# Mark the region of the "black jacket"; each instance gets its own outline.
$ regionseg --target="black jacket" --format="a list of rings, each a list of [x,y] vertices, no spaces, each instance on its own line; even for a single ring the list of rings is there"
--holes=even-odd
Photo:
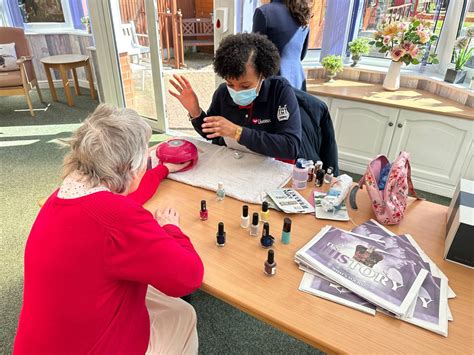
[[[281,77],[274,76],[264,79],[258,96],[250,106],[241,107],[234,103],[229,93],[225,83],[221,84],[214,93],[211,104],[207,112],[202,111],[200,116],[191,121],[195,129],[202,137],[207,138],[201,127],[206,116],[222,116],[243,128],[239,143],[259,154],[282,159],[294,160],[297,156],[301,143],[301,125],[300,114],[297,101],[290,85],[287,80]],[[220,137],[212,140],[213,144],[225,145],[224,139]]]
[[[298,156],[300,158],[310,159],[314,161],[321,160],[325,170],[331,165],[334,169],[334,176],[339,176],[338,157],[338,153],[333,124],[327,105],[322,101],[312,95],[298,89],[294,89],[300,110],[302,129],[302,142]]]

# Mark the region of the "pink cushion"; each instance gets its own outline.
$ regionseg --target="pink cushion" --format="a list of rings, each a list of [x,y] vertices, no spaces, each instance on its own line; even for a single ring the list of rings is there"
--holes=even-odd
[[[0,87],[21,86],[22,84],[20,70],[16,70],[14,71],[4,72],[0,72]]]

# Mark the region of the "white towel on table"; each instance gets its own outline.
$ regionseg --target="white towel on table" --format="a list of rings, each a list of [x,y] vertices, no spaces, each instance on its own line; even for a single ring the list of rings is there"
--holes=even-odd
[[[185,139],[195,144],[198,150],[199,155],[198,164],[188,171],[169,174],[169,178],[176,181],[213,191],[217,190],[218,182],[223,182],[226,195],[248,203],[262,204],[267,191],[272,191],[282,187],[291,179],[293,165],[275,160],[276,159],[252,153],[240,152],[241,158],[237,160],[234,156],[235,150],[224,146],[219,146],[194,138],[186,137]]]

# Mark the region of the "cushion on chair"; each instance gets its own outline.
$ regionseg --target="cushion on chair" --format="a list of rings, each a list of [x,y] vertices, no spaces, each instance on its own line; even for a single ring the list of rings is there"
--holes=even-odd
[[[0,88],[7,87],[17,86],[21,86],[22,84],[20,70],[13,70],[15,71],[4,72],[0,72]]]
[[[0,44],[7,43],[15,43],[15,49],[17,58],[21,58],[23,56],[30,56],[31,54],[27,39],[22,28],[8,27],[0,27]],[[36,79],[32,61],[25,61],[25,66],[28,82]]]
[[[0,44],[0,72],[16,70],[20,69],[18,68],[20,67],[16,64],[17,58],[15,47],[15,43],[6,43],[4,44]]]

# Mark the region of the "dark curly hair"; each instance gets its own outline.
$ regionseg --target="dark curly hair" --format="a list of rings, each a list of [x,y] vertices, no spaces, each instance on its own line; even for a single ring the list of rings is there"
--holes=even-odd
[[[261,74],[265,78],[276,74],[279,69],[279,63],[280,59],[278,50],[274,44],[265,36],[257,33],[237,33],[239,34],[229,35],[222,40],[216,52],[213,63],[214,71],[220,76],[225,79],[235,79],[240,77],[246,72],[246,65],[248,62],[253,65],[257,74]]]
[[[309,22],[312,17],[312,7],[313,1],[309,0],[285,0],[284,3],[288,8],[291,14],[297,21],[301,26],[308,26]]]

